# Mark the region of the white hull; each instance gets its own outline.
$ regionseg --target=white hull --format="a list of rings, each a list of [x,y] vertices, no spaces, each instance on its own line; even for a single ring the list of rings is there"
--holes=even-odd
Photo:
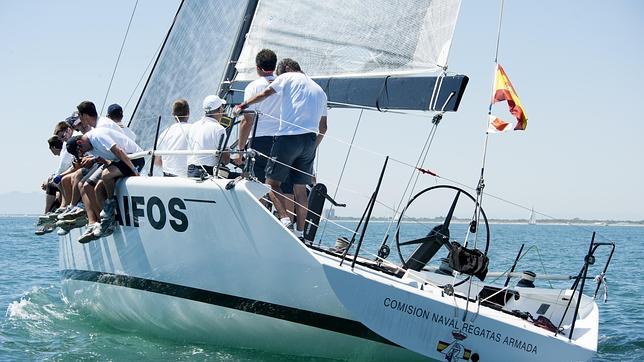
[[[572,341],[562,334],[557,335],[518,317],[484,306],[478,306],[476,302],[469,303],[467,316],[465,312],[466,299],[445,295],[440,288],[427,284],[420,283],[414,278],[397,278],[358,265],[352,271],[349,262],[340,267],[338,262],[330,258],[320,257],[329,281],[339,298],[352,316],[380,335],[404,347],[435,359],[454,361],[462,360],[501,361],[578,361],[591,359],[597,349],[598,307],[591,299],[584,296],[580,313],[584,317],[577,320]],[[530,308],[533,301],[540,303],[552,303],[552,311],[562,296],[537,289],[517,288],[522,289],[520,298],[523,308]],[[452,283],[452,277],[446,277]],[[517,303],[514,299],[508,303]]]
[[[177,178],[155,178],[135,177],[118,186],[119,213],[123,224],[111,237],[99,239],[83,245],[76,242],[80,229],[60,238],[60,267],[63,277],[63,293],[70,302],[93,312],[116,327],[189,341],[210,343],[223,346],[255,349],[279,353],[356,360],[392,359],[401,360],[420,359],[420,355],[391,344],[351,318],[329,286],[322,267],[308,248],[290,234],[257,200],[256,196],[265,192],[262,185],[243,181],[231,190],[225,190],[226,180],[198,182]]]

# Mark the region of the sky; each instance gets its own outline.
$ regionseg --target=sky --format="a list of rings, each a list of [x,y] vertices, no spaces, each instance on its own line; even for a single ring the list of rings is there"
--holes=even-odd
[[[644,1],[528,1],[506,0],[498,56],[524,105],[529,119],[527,131],[489,135],[485,157],[485,197],[483,203],[490,218],[527,218],[532,207],[544,215],[561,218],[644,220],[643,117],[639,109],[644,99],[644,73],[640,69],[644,62]],[[46,142],[56,122],[65,118],[81,100],[92,100],[101,108],[135,1],[26,0],[18,2],[0,0],[0,97],[3,101],[4,133],[2,148],[0,192],[38,192],[41,181],[56,168],[57,159],[48,152]],[[468,75],[470,81],[458,112],[445,114],[424,165],[446,178],[473,187],[478,181],[483,160],[487,111],[492,85],[499,1],[463,1],[450,55],[449,72]],[[351,204],[336,213],[340,215],[360,215],[378,177],[385,153],[413,165],[426,139],[430,116],[385,114],[363,111],[353,150],[337,193],[338,201]],[[107,103],[121,103],[128,118],[142,89],[137,85],[163,39],[178,7],[179,0],[139,0]],[[335,194],[347,147],[361,113],[357,110],[330,110],[328,136],[320,147],[317,176]],[[411,174],[407,167],[393,161],[385,178],[379,200],[386,205],[397,205]],[[446,181],[423,175],[414,190]],[[503,105],[496,104],[494,111],[509,119]],[[373,213],[386,216],[390,211],[382,208]]]

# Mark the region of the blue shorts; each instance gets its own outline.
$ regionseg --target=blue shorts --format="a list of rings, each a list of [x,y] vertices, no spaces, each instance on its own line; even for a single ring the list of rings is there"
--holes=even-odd
[[[311,176],[313,169],[313,163],[315,158],[316,144],[316,133],[307,133],[305,134],[280,136],[276,136],[274,140],[271,152],[271,159],[269,159],[266,168],[266,177],[281,182],[286,181],[287,177],[290,178],[291,183],[295,185],[305,185],[311,183]]]

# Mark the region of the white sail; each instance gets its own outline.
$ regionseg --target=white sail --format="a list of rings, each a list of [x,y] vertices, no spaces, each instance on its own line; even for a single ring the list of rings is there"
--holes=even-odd
[[[172,102],[178,98],[185,98],[189,103],[195,121],[201,114],[201,105],[205,96],[218,92],[235,39],[236,34],[242,21],[247,1],[231,1],[219,0],[207,1],[185,0],[182,4],[168,38],[134,113],[131,127],[138,136],[139,143],[145,149],[152,148],[158,117],[162,116],[161,131],[174,121],[170,115]],[[226,16],[216,16],[216,14],[226,14]]]
[[[269,48],[275,51],[279,58],[292,58],[298,61],[304,71],[311,76],[324,76],[421,73],[434,72],[447,64],[447,59],[461,0],[420,0],[408,1],[376,0],[367,1],[357,0],[300,1],[276,0],[274,1],[260,1],[237,66],[237,80],[256,79],[255,56],[261,48]]]

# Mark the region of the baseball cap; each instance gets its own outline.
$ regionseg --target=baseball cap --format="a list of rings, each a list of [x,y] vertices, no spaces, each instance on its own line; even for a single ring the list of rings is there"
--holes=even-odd
[[[82,137],[79,135],[75,135],[77,136],[73,136],[66,142],[66,146],[67,152],[76,158],[80,158],[79,157],[78,151],[79,153],[78,140]]]
[[[66,122],[73,128],[77,127],[81,122],[80,119],[78,112],[73,112],[70,116],[65,119],[65,123]]]
[[[205,98],[203,102],[203,109],[207,111],[210,111],[218,109],[222,105],[226,104],[226,101],[215,95],[210,95],[206,97]]]
[[[115,117],[113,116],[122,117],[123,115],[123,110],[121,106],[117,104],[112,104],[108,107],[107,111],[107,115],[110,117]]]

